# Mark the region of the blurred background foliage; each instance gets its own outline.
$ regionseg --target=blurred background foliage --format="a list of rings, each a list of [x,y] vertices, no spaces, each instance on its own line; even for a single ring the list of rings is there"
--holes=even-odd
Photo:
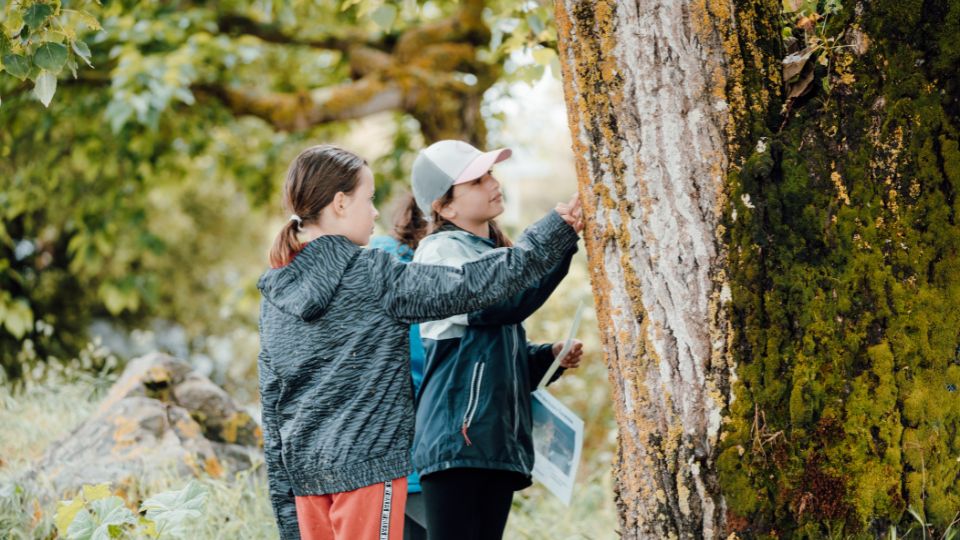
[[[188,349],[202,349],[204,338],[255,324],[255,291],[250,276],[262,270],[262,253],[266,221],[274,215],[285,166],[301,148],[319,141],[344,140],[365,119],[390,140],[381,148],[369,148],[359,139],[352,148],[373,161],[381,203],[405,180],[414,151],[437,138],[460,137],[482,144],[487,136],[485,121],[497,122],[496,114],[484,110],[483,94],[497,83],[538,80],[555,56],[549,2],[478,2],[346,0],[341,2],[70,2],[23,0],[3,3],[0,12],[0,126],[0,360],[7,379],[19,379],[23,369],[36,363],[74,357],[84,345],[95,322],[128,329],[174,320]]]
[[[266,250],[283,220],[278,193],[288,162],[305,146],[330,141],[354,150],[372,162],[383,224],[389,226],[390,201],[405,190],[413,157],[420,148],[439,138],[463,138],[485,147],[511,146],[515,156],[497,168],[509,204],[501,221],[513,235],[576,189],[557,63],[551,1],[248,1],[164,3],[0,0],[0,364],[0,461],[0,531],[15,538],[46,538],[52,533],[53,508],[42,508],[9,482],[90,414],[128,359],[158,349],[187,360],[256,413],[257,277],[266,266]],[[593,309],[587,309],[580,334],[588,349],[583,367],[550,390],[586,420],[587,433],[573,513],[537,484],[516,499],[507,538],[614,538],[616,525],[610,473],[615,431]],[[206,479],[216,500],[197,537],[263,538],[275,534],[264,483],[256,477],[226,481]],[[531,340],[554,341],[562,338],[579,301],[593,307],[585,258],[581,252],[561,288],[527,324]],[[172,476],[164,486],[140,486],[132,498],[179,484]]]

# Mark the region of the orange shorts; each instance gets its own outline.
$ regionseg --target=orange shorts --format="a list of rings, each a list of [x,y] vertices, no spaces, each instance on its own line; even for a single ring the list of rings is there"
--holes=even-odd
[[[322,495],[296,496],[297,517],[302,540],[402,540],[405,507],[407,494],[407,480],[405,477],[360,488],[352,491]]]

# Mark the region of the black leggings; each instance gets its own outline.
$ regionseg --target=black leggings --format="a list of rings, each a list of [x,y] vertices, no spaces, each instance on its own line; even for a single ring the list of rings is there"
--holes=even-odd
[[[481,469],[456,468],[421,476],[421,485],[426,511],[428,540],[501,540],[511,507],[514,491],[523,480],[523,476],[515,472]]]

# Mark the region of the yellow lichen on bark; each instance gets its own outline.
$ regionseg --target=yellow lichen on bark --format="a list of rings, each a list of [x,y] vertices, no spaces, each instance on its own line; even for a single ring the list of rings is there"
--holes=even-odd
[[[574,129],[573,146],[587,227],[585,237],[599,325],[603,330],[604,350],[615,401],[624,405],[629,399],[632,404],[645,403],[650,399],[636,360],[641,357],[656,363],[652,348],[646,345],[647,322],[640,296],[640,281],[630,259],[630,231],[625,227],[630,220],[630,205],[625,196],[625,166],[620,159],[622,152],[615,126],[608,123],[613,111],[622,104],[621,77],[618,69],[614,17],[616,1],[602,0],[573,14],[589,20],[590,29],[578,29],[577,50],[560,48],[560,56],[569,123]],[[653,469],[651,445],[657,426],[637,412],[643,409],[630,407],[635,413],[626,417],[626,406],[617,408],[618,423],[621,427],[620,448],[616,473],[621,482],[620,497],[629,499],[653,496],[639,471]],[[613,306],[618,304],[610,293],[615,290],[604,261],[608,250],[621,253],[613,259],[618,262],[626,284],[631,313],[614,312]],[[556,8],[558,33],[562,43],[574,43],[573,22],[561,0]],[[584,143],[584,138],[605,148],[599,170],[592,170],[586,158],[591,153]],[[615,331],[619,326],[639,323],[639,332]],[[649,463],[623,467],[623,460],[641,458]],[[613,191],[603,182],[590,183],[590,178],[612,178]],[[620,227],[611,220],[612,216],[620,217]],[[632,516],[636,520],[644,521],[644,516]]]

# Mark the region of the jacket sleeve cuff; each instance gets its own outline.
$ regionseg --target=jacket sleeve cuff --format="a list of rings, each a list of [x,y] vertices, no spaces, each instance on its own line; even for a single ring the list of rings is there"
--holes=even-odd
[[[577,244],[579,237],[578,233],[568,224],[564,220],[555,210],[551,210],[541,222],[550,233],[547,240],[548,247],[556,252],[565,254],[572,250],[576,250]]]

